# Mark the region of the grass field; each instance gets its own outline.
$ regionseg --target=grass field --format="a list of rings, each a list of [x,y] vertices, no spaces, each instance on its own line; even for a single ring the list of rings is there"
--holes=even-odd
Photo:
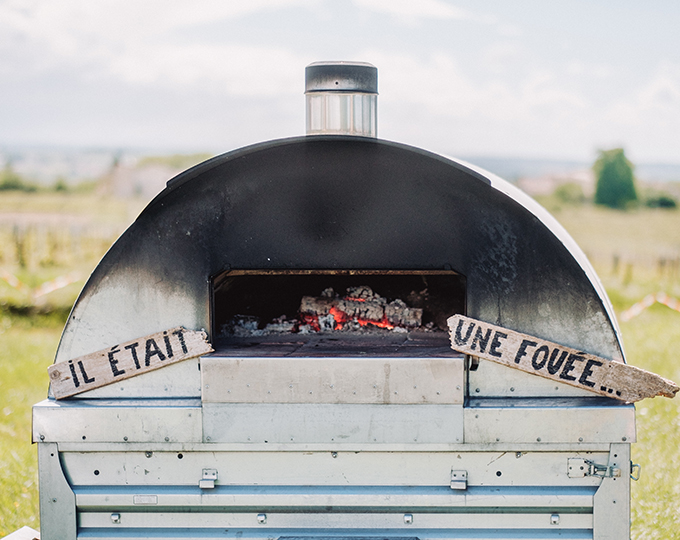
[[[65,241],[58,246],[54,257],[29,254],[21,267],[14,247],[0,244],[0,268],[20,278],[30,289],[19,291],[0,280],[0,415],[0,537],[25,525],[39,528],[36,447],[30,443],[31,406],[46,397],[47,385],[46,367],[52,362],[67,310],[88,274],[113,238],[102,236],[86,249],[70,241],[66,232]],[[612,299],[617,314],[647,294],[661,290],[680,298],[680,276],[672,274],[668,265],[660,267],[659,260],[675,258],[680,250],[680,211],[648,210],[624,213],[584,207],[564,207],[553,212],[592,260]],[[680,539],[680,458],[677,451],[680,440],[680,399],[655,398],[638,403],[638,441],[633,447],[633,461],[642,464],[641,480],[632,484],[632,539]],[[56,219],[58,227],[81,222],[81,240],[103,223],[118,234],[136,215],[141,205],[79,196],[71,200],[69,195],[18,195],[9,203],[4,193],[0,198],[0,234],[11,240],[14,228],[5,218],[11,212],[44,213],[64,216],[63,225]],[[680,382],[680,314],[657,304],[621,326],[628,362]],[[29,293],[44,281],[72,271],[75,266],[83,275],[77,282],[37,300]],[[618,256],[620,264],[614,269],[613,256]],[[37,225],[30,234],[40,236]]]

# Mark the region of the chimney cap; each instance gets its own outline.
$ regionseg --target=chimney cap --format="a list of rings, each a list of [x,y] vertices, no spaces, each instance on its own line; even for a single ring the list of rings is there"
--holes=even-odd
[[[377,94],[377,68],[370,63],[362,62],[334,61],[314,62],[307,66],[305,72],[305,93],[322,92],[336,92]]]

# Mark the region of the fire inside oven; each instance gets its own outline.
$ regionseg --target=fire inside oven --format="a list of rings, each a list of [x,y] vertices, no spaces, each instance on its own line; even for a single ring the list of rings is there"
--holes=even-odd
[[[252,338],[274,336],[333,335],[340,338],[363,334],[377,335],[422,333],[446,335],[446,321],[452,314],[465,314],[465,277],[453,271],[366,271],[348,270],[272,271],[230,270],[214,278],[212,282],[213,296],[213,334],[217,339]]]

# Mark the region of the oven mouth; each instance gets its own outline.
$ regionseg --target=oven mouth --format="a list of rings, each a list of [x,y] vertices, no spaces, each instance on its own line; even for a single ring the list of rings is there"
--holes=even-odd
[[[230,269],[211,279],[211,321],[213,341],[226,345],[305,342],[325,343],[324,348],[334,342],[340,349],[348,343],[395,343],[407,339],[430,342],[447,336],[446,320],[453,314],[466,314],[466,277],[452,270],[270,270]]]

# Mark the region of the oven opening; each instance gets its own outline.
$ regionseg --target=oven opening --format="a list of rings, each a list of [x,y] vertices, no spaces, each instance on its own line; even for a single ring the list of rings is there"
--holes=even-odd
[[[321,341],[339,344],[360,341],[374,343],[423,339],[429,343],[448,340],[446,319],[454,314],[466,314],[466,288],[465,277],[453,271],[393,271],[350,270],[278,271],[230,270],[212,278],[212,340],[224,346],[270,343]]]

